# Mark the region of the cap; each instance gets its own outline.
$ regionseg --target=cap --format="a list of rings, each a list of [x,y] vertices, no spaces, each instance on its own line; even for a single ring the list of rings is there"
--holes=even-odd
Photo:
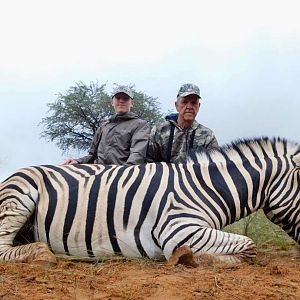
[[[133,98],[133,92],[131,88],[127,86],[120,85],[116,85],[116,86],[113,90],[112,95],[112,99],[116,94],[120,93],[124,93],[130,97],[132,100]]]
[[[194,84],[190,83],[186,83],[188,84],[183,84],[180,88],[177,95],[177,99],[179,97],[184,97],[193,94],[197,95],[200,99],[201,98],[200,94],[200,90],[198,86]]]

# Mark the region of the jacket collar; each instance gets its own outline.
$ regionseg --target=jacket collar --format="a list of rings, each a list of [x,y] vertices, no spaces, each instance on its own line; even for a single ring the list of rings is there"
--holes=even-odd
[[[176,127],[181,130],[185,130],[183,128],[179,126],[177,122],[179,113],[173,113],[171,114],[166,116],[165,119],[175,126]],[[199,124],[195,119],[191,127],[186,130],[188,130],[192,129],[193,130],[198,129],[196,128],[200,125]]]
[[[129,112],[128,113],[122,114],[116,114],[112,116],[109,120],[111,121],[124,120],[136,119],[139,118],[135,113]]]

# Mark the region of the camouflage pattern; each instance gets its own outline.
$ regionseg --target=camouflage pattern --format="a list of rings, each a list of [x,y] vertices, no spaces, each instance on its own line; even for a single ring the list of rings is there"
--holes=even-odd
[[[194,84],[190,83],[186,83],[188,84],[183,84],[180,88],[177,95],[177,99],[179,97],[185,97],[192,94],[196,95],[200,98],[201,98],[200,94],[200,90],[198,86]]]
[[[116,94],[120,93],[124,93],[130,97],[132,100],[133,98],[133,92],[131,88],[127,86],[123,85],[116,85],[113,90],[112,95],[112,99]]]
[[[175,127],[173,142],[171,153],[170,162],[173,163],[186,162],[188,158],[192,153],[202,151],[205,149],[210,150],[214,148],[219,148],[218,143],[213,131],[194,120],[193,126],[187,129],[183,129],[178,125],[176,121],[172,120],[168,120],[161,124],[154,126],[151,131],[147,153],[147,162],[160,162],[167,161],[167,151],[170,134],[171,122]],[[195,132],[194,140],[193,144],[193,148],[189,148],[191,137],[194,130]]]

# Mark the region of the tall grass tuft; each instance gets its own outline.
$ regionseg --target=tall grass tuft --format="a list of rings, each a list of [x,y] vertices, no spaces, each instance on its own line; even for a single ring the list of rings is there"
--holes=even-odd
[[[278,226],[269,221],[262,210],[259,211],[251,215],[246,217],[235,223],[225,227],[224,231],[235,233],[248,236],[255,242],[258,247],[258,250],[270,249],[275,248],[279,250],[288,250],[293,247],[294,247],[298,244],[291,238]]]

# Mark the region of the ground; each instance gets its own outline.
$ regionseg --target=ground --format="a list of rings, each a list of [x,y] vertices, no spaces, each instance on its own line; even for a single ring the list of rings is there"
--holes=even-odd
[[[274,251],[259,252],[254,262],[237,264],[221,264],[204,259],[197,268],[189,268],[182,265],[170,266],[163,262],[144,260],[134,260],[116,259],[94,264],[60,259],[57,265],[51,267],[39,266],[22,263],[0,263],[0,299],[18,300],[25,299],[37,300],[58,299],[74,299],[78,300],[93,299],[218,299],[226,300],[239,299],[300,299],[300,259],[298,253],[294,251]]]

